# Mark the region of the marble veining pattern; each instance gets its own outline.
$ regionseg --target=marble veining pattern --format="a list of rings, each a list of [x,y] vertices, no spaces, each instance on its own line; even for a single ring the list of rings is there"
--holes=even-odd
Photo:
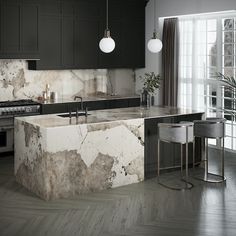
[[[24,60],[0,60],[0,101],[20,99],[37,99],[45,89],[46,84],[50,84],[51,91],[55,91],[58,93],[58,97],[62,99],[70,99],[77,95],[85,97],[92,96],[96,96],[99,94],[104,94],[114,92],[121,95],[128,94],[134,94],[134,74],[131,69],[115,70],[98,69],[96,70],[51,70],[35,71],[27,69],[27,62]],[[124,85],[119,89],[118,85]]]
[[[126,120],[101,123],[86,124],[82,124],[60,127],[45,128],[26,121],[24,117],[15,120],[15,139],[16,143],[15,150],[15,170],[16,180],[30,190],[45,200],[72,197],[78,194],[97,191],[138,182],[144,180],[144,119]]]
[[[134,107],[114,109],[91,111],[87,112],[89,113],[88,117],[80,116],[78,120],[78,125],[85,124],[96,124],[96,126],[88,126],[89,129],[100,130],[106,129],[108,125],[109,126],[113,126],[118,123],[108,123],[115,121],[123,121],[139,119],[147,119],[161,117],[179,116],[183,115],[203,113],[203,111],[200,111],[188,109],[180,109],[180,108],[152,106],[148,109],[138,107]],[[72,126],[77,126],[76,119],[75,117],[71,119],[67,118],[60,117],[59,114],[51,114],[53,115],[34,116],[17,118],[35,125],[46,128],[61,127],[68,126],[68,130]]]

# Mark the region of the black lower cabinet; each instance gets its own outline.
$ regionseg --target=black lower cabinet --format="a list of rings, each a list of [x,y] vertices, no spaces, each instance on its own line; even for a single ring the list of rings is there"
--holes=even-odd
[[[92,110],[96,110],[109,109],[109,101],[107,100],[105,101],[91,101],[85,102],[85,107],[87,107],[88,111]]]
[[[74,106],[78,106],[79,104],[76,103],[72,106],[73,103],[59,103],[57,104],[42,104],[41,107],[41,114],[49,114],[64,113],[69,112]]]
[[[112,108],[110,109],[115,108],[124,108],[129,106],[128,103],[129,105],[128,99],[121,99],[117,100],[110,100],[110,104],[109,108]]]
[[[121,99],[94,101],[84,101],[83,104],[83,108],[88,108],[88,111],[95,110],[99,110],[117,108],[133,107],[137,106],[136,107],[140,105],[140,99],[138,98],[128,98],[126,99]],[[41,114],[48,114],[65,113],[71,111],[76,111],[76,109],[81,109],[81,103],[79,102],[68,102],[64,103],[46,104],[41,104]]]
[[[152,178],[157,176],[157,154],[158,150],[157,145],[157,127],[158,123],[178,123],[181,121],[185,121],[202,120],[202,114],[200,113],[198,114],[193,114],[170,117],[160,118],[145,119],[145,152],[144,157],[145,179]],[[161,171],[166,171],[177,168],[180,164],[180,154],[181,156],[180,144],[169,143],[161,142],[160,147],[160,165]],[[195,156],[196,162],[201,160],[201,142],[199,138],[196,138],[195,143]],[[193,146],[190,142],[189,147],[189,163],[191,166],[192,160]],[[183,152],[184,157],[185,159],[185,152]]]

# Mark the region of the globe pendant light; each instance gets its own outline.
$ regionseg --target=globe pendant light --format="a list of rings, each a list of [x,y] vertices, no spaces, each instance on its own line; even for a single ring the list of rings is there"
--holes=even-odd
[[[161,51],[163,45],[162,44],[161,40],[157,38],[156,21],[156,0],[154,0],[154,29],[153,36],[148,42],[147,46],[150,52],[155,53],[157,53]]]
[[[115,41],[111,38],[110,31],[108,27],[108,0],[106,0],[106,28],[104,33],[104,37],[100,40],[99,45],[100,50],[105,53],[109,53],[113,51],[115,47]]]

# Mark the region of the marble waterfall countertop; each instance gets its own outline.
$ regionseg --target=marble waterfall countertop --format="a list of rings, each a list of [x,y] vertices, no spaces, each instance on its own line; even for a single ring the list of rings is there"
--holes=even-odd
[[[80,116],[77,123],[75,117],[70,118],[68,117],[60,117],[60,114],[40,115],[36,116],[20,117],[15,118],[36,126],[39,126],[43,128],[50,128],[68,126],[75,125],[88,124],[108,122],[123,120],[138,119],[142,119],[173,116],[192,114],[197,113],[204,113],[200,111],[196,111],[188,109],[183,109],[172,107],[167,107],[153,106],[148,109],[139,107],[122,108],[90,111],[88,111],[88,117]]]
[[[150,118],[184,115],[198,113],[203,113],[194,111],[175,108],[152,107],[149,109],[145,109],[137,107],[131,108],[112,109],[106,110],[90,111],[88,117],[80,117],[77,124],[75,118],[70,119],[61,117],[56,114],[25,117],[19,117],[15,118],[15,153],[14,169],[16,181],[38,196],[45,200],[49,200],[61,198],[70,198],[84,193],[93,192],[139,182],[144,180],[144,120]]]

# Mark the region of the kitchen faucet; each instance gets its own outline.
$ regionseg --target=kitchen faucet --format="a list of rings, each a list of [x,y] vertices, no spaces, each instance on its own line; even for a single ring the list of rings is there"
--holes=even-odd
[[[81,96],[75,96],[74,99],[75,102],[77,100],[75,99],[80,99],[81,101],[81,110],[83,110],[83,100]]]

